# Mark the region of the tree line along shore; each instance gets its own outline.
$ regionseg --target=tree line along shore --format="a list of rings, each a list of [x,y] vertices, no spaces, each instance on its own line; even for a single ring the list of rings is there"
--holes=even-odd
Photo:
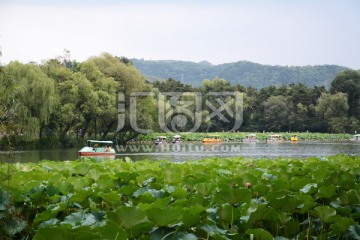
[[[167,106],[162,94],[168,92],[183,93],[182,100],[190,100],[194,93],[200,93],[201,110],[188,109],[202,119],[196,132],[230,132],[236,119],[232,118],[231,111],[222,113],[229,121],[225,122],[219,117],[211,117],[214,109],[205,104],[208,92],[238,92],[242,94],[242,104],[241,108],[243,120],[238,131],[251,133],[276,132],[300,132],[353,134],[360,129],[360,71],[348,70],[338,73],[331,84],[330,90],[320,86],[309,87],[301,83],[277,86],[270,86],[259,89],[241,86],[241,83],[231,84],[225,79],[217,78],[204,80],[200,87],[194,87],[172,78],[162,81],[148,82],[129,59],[105,53],[82,62],[71,61],[64,58],[56,58],[45,61],[41,64],[12,62],[0,68],[0,135],[2,148],[8,145],[16,147],[37,148],[68,147],[81,145],[88,138],[113,140],[122,144],[144,137],[141,133],[133,130],[133,122],[129,121],[131,94],[137,92],[150,93],[146,96],[138,97],[136,107],[137,127],[141,129],[150,129],[156,132],[162,132],[165,128],[159,124],[159,106]],[[164,124],[169,128],[173,125],[173,120],[177,120],[176,131],[187,132],[194,124],[195,118],[190,116],[185,119],[170,119],[165,119]],[[122,102],[126,119],[122,128],[118,129],[118,117],[119,91],[124,96]],[[223,96],[221,101],[228,102],[228,96]]]

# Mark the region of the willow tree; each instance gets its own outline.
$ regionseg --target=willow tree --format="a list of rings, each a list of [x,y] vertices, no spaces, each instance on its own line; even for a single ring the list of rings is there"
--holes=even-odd
[[[0,131],[3,131],[8,130],[9,127],[13,126],[13,121],[15,118],[16,114],[15,97],[14,92],[15,82],[10,79],[12,78],[7,77],[7,71],[5,67],[0,67],[0,93],[1,91],[0,98]]]
[[[92,60],[83,62],[80,66],[80,71],[92,84],[98,96],[98,110],[93,120],[93,129],[96,138],[98,132],[100,132],[102,139],[106,137],[109,132],[114,130],[116,121],[117,111],[116,107],[116,103],[117,95],[116,97],[118,82],[115,81],[113,77],[108,77],[104,75],[95,64]]]
[[[132,93],[143,92],[150,92],[151,88],[145,81],[144,78],[138,70],[132,65],[130,61],[123,61],[121,58],[115,57],[107,53],[105,53],[100,56],[89,59],[88,62],[94,63],[101,73],[102,73],[108,78],[112,78],[117,84],[116,89],[116,93],[120,93],[121,96],[124,96],[124,105],[125,109],[124,114],[126,115],[124,125],[120,129],[116,129],[115,136],[116,140],[120,143],[124,143],[134,138],[140,134],[140,132],[133,129],[135,123],[130,121],[130,116],[133,112],[130,111],[130,99]],[[153,99],[146,96],[139,97],[139,102],[143,103],[136,105],[139,107],[136,114],[138,115],[142,129],[148,129],[152,128],[153,123],[151,115],[156,105],[154,104]],[[117,117],[116,115],[112,122],[113,124],[117,124]],[[142,106],[148,106],[145,108]]]
[[[41,139],[42,135],[42,129],[48,124],[51,114],[55,109],[57,102],[55,91],[55,84],[54,80],[50,78],[42,71],[40,67],[32,64],[22,64],[18,62],[12,62],[6,66],[6,75],[7,81],[12,81],[14,85],[14,106],[16,106],[17,118],[17,123],[21,125],[21,131],[30,139],[34,139],[38,138]]]
[[[87,132],[91,121],[98,112],[99,111],[98,96],[93,86],[89,80],[81,73],[74,73],[70,80],[66,80],[58,84],[57,90],[60,97],[60,106],[57,113],[61,130],[61,136],[64,137],[68,134],[70,130],[78,134],[83,138]]]

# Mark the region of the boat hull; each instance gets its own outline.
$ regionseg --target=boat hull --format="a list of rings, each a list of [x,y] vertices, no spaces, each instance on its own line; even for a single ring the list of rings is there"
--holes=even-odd
[[[206,143],[220,143],[223,141],[220,139],[205,139],[201,142]]]
[[[102,148],[98,148],[94,149],[93,147],[89,147],[87,146],[83,148],[78,152],[79,157],[80,156],[115,156],[116,154],[115,150],[113,149],[112,149],[105,151],[105,149],[101,147]]]
[[[79,156],[115,156],[116,154],[117,153],[105,152],[79,152]]]

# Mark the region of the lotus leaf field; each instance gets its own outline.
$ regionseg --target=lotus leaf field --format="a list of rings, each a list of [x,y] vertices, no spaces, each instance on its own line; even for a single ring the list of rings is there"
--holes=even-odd
[[[280,158],[275,160],[236,158],[209,159],[179,163],[164,161],[151,161],[125,162],[121,160],[107,160],[99,162],[93,159],[60,162],[46,161],[31,163],[1,164],[0,221],[1,239],[87,239],[161,239],[165,240],[174,239],[192,240],[203,239],[360,239],[360,157],[338,155],[321,159],[317,158],[297,159]]]

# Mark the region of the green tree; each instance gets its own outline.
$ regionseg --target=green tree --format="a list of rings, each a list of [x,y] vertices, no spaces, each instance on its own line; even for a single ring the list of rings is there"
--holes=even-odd
[[[347,71],[341,72],[337,74],[334,80],[332,81],[331,86],[330,92],[333,94],[339,92],[346,93],[348,98],[349,111],[349,115],[357,118],[360,119],[360,101],[359,103],[360,97],[360,71],[349,70]]]
[[[169,78],[165,81],[155,81],[152,83],[153,87],[158,89],[161,92],[192,92],[196,90],[189,84],[184,84],[179,81],[172,79],[174,78]]]
[[[125,98],[125,107],[126,121],[124,125],[121,129],[116,129],[115,136],[116,140],[120,143],[125,143],[130,140],[135,138],[141,133],[133,129],[134,124],[141,124],[139,123],[130,122],[130,98],[132,93],[141,92],[151,92],[151,86],[146,83],[143,76],[141,74],[130,62],[126,61],[124,63],[124,58],[115,57],[107,53],[103,53],[100,57],[95,57],[88,60],[88,62],[92,62],[105,77],[113,79],[117,84],[116,91],[118,93],[124,94]],[[155,106],[150,98],[145,96],[138,99],[142,101],[151,101],[148,104],[146,109],[138,109],[136,113],[141,114],[142,123],[141,121],[142,129],[151,129],[153,125],[154,121],[150,121],[151,117],[153,113]],[[117,121],[116,117],[112,120],[107,121],[109,126],[113,126]],[[140,117],[136,119],[140,119]]]
[[[278,131],[282,131],[286,130],[287,126],[289,110],[288,106],[288,102],[286,98],[283,96],[270,96],[263,104],[264,110],[264,114],[266,121],[266,126],[269,130]]]
[[[30,139],[42,138],[42,130],[49,123],[50,117],[54,110],[57,104],[57,99],[55,93],[55,84],[54,80],[45,75],[39,66],[28,64],[22,64],[18,62],[13,62],[6,66],[8,72],[7,77],[14,81],[15,86],[14,90],[15,96],[15,106],[17,106],[17,122],[22,125],[23,130],[26,136]]]
[[[340,133],[346,131],[346,127],[348,123],[348,119],[347,115],[349,108],[347,97],[348,99],[347,93],[337,93],[333,95],[327,93],[323,93],[319,99],[318,104],[315,108],[317,112],[326,122],[328,126],[330,131]]]

